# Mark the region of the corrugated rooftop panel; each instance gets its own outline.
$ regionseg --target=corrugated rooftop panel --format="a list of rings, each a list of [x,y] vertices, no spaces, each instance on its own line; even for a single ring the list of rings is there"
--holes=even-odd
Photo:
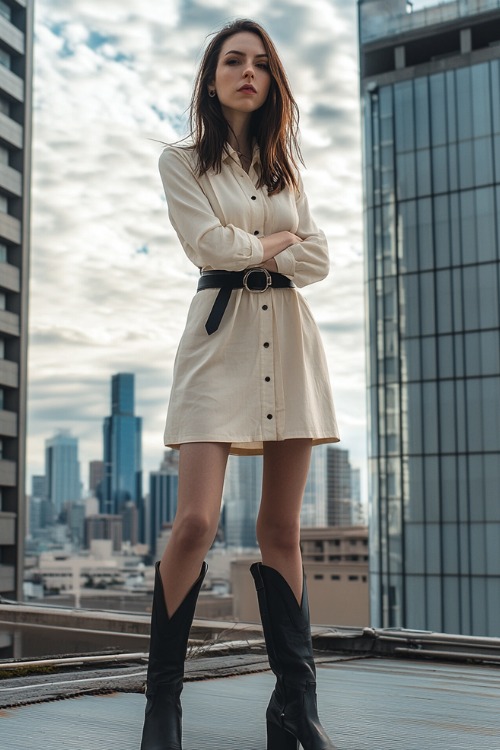
[[[324,724],[340,750],[431,750],[500,750],[500,669],[493,667],[400,661],[389,659],[361,659],[333,663],[318,668],[320,714]],[[87,696],[54,702],[36,704],[0,712],[0,747],[14,750],[138,750],[145,702],[144,696],[132,693],[115,693],[108,696]],[[275,680],[269,672],[242,676],[187,683],[183,693],[185,750],[265,750],[264,712]]]

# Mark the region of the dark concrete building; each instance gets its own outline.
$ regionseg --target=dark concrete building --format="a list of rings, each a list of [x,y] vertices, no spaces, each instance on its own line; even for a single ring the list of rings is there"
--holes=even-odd
[[[32,84],[33,6],[31,0],[0,0],[0,595],[22,598],[24,536],[25,532],[25,475],[27,332],[29,256]]]
[[[500,2],[496,0],[459,0],[417,10],[403,0],[365,0],[359,3],[361,90],[364,136],[364,176],[370,425],[370,534],[371,618],[374,626],[401,626],[456,633],[497,636],[500,631]]]

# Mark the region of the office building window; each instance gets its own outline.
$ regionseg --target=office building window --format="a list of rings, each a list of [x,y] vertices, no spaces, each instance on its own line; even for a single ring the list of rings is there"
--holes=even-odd
[[[8,256],[7,247],[4,243],[0,243],[0,262],[4,263],[8,262]]]
[[[6,310],[6,302],[7,302],[5,293],[1,293],[0,291],[0,310]]]
[[[10,21],[11,19],[11,8],[7,3],[2,0],[0,0],[0,15]]]
[[[8,213],[8,200],[5,196],[0,194],[0,211],[5,212],[3,213]]]
[[[10,164],[9,163],[9,150],[2,146],[0,146],[0,163],[6,165]]]
[[[7,116],[10,116],[10,105],[9,101],[4,98],[5,97],[0,96],[0,113],[1,113]]]
[[[11,58],[10,54],[0,47],[0,64],[9,69],[11,68]]]

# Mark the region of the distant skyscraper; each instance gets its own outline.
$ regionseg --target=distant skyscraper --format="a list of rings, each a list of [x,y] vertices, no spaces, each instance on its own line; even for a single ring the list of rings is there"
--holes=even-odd
[[[361,525],[365,526],[367,525],[365,508],[361,499],[361,470],[358,468],[351,468],[351,487],[352,509],[352,519],[351,523],[356,526]]]
[[[32,497],[41,498],[47,498],[46,479],[45,475],[32,475],[32,489],[31,493]]]
[[[95,495],[99,494],[102,490],[102,482],[104,475],[104,462],[101,460],[94,460],[89,462],[89,490],[91,494]]]
[[[229,456],[228,467],[224,486],[225,522],[225,536],[226,544],[230,547],[245,547],[252,548],[257,547],[256,533],[255,529],[261,494],[263,461],[261,456],[247,456],[243,457]]]
[[[500,221],[500,6],[497,0],[465,0],[443,3],[413,12],[407,0],[365,0],[359,3],[361,88],[364,132],[364,171],[367,308],[369,312],[368,345],[370,424],[370,575],[372,624],[476,635],[500,635]]]
[[[113,551],[120,552],[122,547],[123,527],[123,519],[121,515],[101,514],[85,518],[85,544],[87,548],[90,548],[92,541],[105,539],[113,541]]]
[[[165,524],[173,522],[177,508],[178,478],[178,451],[167,451],[158,471],[150,473],[149,482],[149,522],[148,527],[149,537],[148,542],[153,555],[156,551],[156,542],[162,528]]]
[[[30,213],[32,82],[33,24],[33,0],[3,0],[0,4],[0,272],[0,430],[0,527],[2,531],[0,543],[0,595],[22,599],[25,522],[25,465],[28,310]]]
[[[335,446],[327,446],[327,525],[332,526],[336,525],[345,526],[350,526],[353,522],[352,481],[352,469],[349,460],[349,451]]]
[[[301,524],[302,528],[324,526],[326,525],[327,502],[327,445],[317,445],[312,450],[310,468],[304,494],[301,512]]]
[[[103,430],[104,444],[104,475],[102,487],[101,510],[106,513],[120,514],[127,501],[132,501],[140,511],[142,503],[142,448],[141,444],[142,424],[141,418],[134,415],[134,374],[120,373],[112,376],[111,389],[111,416],[105,418]]]
[[[77,549],[80,549],[84,543],[84,532],[85,514],[86,506],[82,501],[77,503],[69,503],[67,510],[67,524],[69,528],[71,540]]]
[[[52,502],[56,516],[62,511],[65,503],[77,501],[81,496],[80,473],[78,458],[78,440],[66,431],[62,431],[45,442],[45,468],[47,497]]]

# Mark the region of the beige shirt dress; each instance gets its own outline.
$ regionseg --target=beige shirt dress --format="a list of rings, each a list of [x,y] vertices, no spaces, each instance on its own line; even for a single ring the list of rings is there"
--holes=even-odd
[[[307,302],[296,288],[275,289],[271,287],[261,294],[238,288],[233,291],[218,330],[209,336],[204,328],[219,289],[207,289],[195,294],[176,356],[164,438],[165,445],[174,448],[188,442],[229,442],[231,454],[254,455],[263,453],[263,442],[299,438],[311,438],[314,444],[338,442],[339,438],[325,356],[318,329]],[[325,237],[311,217],[301,181],[298,193],[288,189],[270,197],[266,187],[256,189],[260,169],[259,148],[254,148],[252,164],[248,173],[243,170],[236,152],[228,146],[220,174],[210,171],[199,178],[196,174],[196,156],[191,148],[167,145],[160,157],[159,166],[168,205],[170,220],[189,259],[201,270],[239,271],[259,265],[263,259],[263,248],[259,238],[286,229],[304,240],[291,246],[276,256],[278,271],[301,287],[323,279],[329,272],[328,248]]]

